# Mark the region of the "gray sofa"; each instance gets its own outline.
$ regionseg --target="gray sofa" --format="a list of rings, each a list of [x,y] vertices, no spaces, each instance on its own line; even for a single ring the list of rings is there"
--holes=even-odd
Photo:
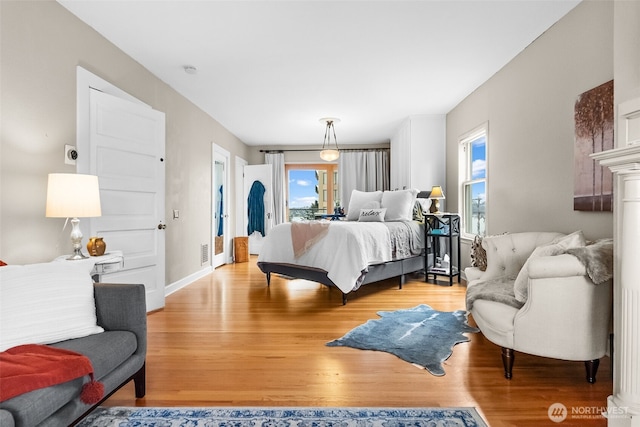
[[[94,287],[97,321],[104,328],[104,332],[50,345],[81,353],[91,359],[95,379],[103,383],[105,391],[103,401],[130,380],[134,380],[136,398],[145,396],[145,362],[147,343],[147,334],[145,292],[144,285],[112,284],[104,284],[96,283]],[[71,381],[20,395],[0,403],[0,427],[63,426],[74,425],[101,403],[92,406],[80,402],[79,395],[83,384],[89,380],[88,375]]]

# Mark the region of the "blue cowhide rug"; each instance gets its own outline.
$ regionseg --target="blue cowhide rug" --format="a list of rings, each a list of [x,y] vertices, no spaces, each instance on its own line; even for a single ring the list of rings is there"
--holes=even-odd
[[[478,329],[468,325],[467,312],[463,310],[451,312],[441,312],[433,309],[427,305],[420,305],[410,309],[391,311],[381,311],[377,313],[381,318],[368,321],[364,324],[350,331],[343,337],[325,344],[329,346],[344,346],[367,350],[372,350],[388,352],[410,363],[423,367],[435,376],[441,376],[445,374],[442,363],[449,358],[456,344],[469,341],[468,337],[463,333],[478,333]]]

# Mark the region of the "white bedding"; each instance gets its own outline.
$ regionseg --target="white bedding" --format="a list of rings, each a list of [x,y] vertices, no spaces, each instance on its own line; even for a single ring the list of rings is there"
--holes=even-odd
[[[319,268],[327,272],[328,277],[342,292],[347,293],[357,288],[361,282],[361,277],[367,270],[368,266],[382,263],[419,254],[424,245],[424,240],[419,223],[413,221],[381,222],[331,221],[328,233],[300,257],[294,258],[291,236],[291,223],[279,224],[267,234],[257,262],[281,263]]]

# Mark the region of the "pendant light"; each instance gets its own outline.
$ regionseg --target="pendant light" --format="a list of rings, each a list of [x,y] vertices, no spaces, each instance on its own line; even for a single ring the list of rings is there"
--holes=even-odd
[[[326,123],[325,134],[322,149],[320,153],[321,159],[327,161],[334,161],[338,159],[339,155],[339,151],[336,137],[335,132],[334,123],[340,122],[340,119],[334,118],[323,118],[319,121]],[[331,148],[331,135],[333,135],[333,144],[336,148]]]

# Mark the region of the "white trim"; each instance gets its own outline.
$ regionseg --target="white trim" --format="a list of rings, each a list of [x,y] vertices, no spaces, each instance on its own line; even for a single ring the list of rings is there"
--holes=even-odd
[[[76,66],[76,109],[77,113],[76,132],[76,147],[79,155],[79,159],[76,163],[76,173],[89,173],[89,161],[83,161],[83,159],[88,159],[90,147],[89,144],[90,138],[89,138],[90,90],[94,89],[140,105],[152,108],[152,107],[129,94],[107,81],[80,66]]]
[[[462,135],[458,138],[459,144],[463,144],[469,140],[475,139],[483,134],[488,134],[489,123],[490,122],[486,121],[469,131]]]
[[[201,270],[191,274],[178,281],[171,284],[165,287],[165,297],[170,295],[204,277],[213,272],[213,267],[209,266]]]
[[[229,187],[231,182],[231,177],[230,173],[231,165],[230,152],[217,144],[212,142],[211,175],[211,201],[212,203],[210,211],[211,215],[210,217],[211,231],[210,241],[211,255],[211,263],[213,266],[215,254],[215,241],[214,237],[215,233],[214,226],[215,206],[213,205],[214,199],[213,194],[217,185],[215,178],[215,167],[216,155],[224,157],[225,161],[224,181],[224,190],[223,197],[226,201],[224,205],[224,210],[227,215],[224,219],[223,242],[224,247],[223,252],[224,256],[222,265],[233,263],[233,253],[232,249],[233,243],[233,237],[230,233],[229,220],[229,214],[230,210],[228,204],[230,191]]]
[[[640,98],[637,98],[618,104],[618,147],[632,146],[636,146],[640,145],[640,137],[638,129],[640,129]]]
[[[470,153],[464,152],[464,148],[472,141],[484,135],[486,144],[485,149],[486,165],[488,166],[490,157],[489,152],[489,143],[490,139],[489,130],[489,122],[486,121],[465,133],[458,138],[458,181],[457,185],[458,191],[458,210],[461,216],[460,239],[465,240],[472,241],[475,236],[465,232],[466,227],[465,202],[465,190],[464,185],[472,183],[475,181],[485,181],[485,234],[488,234],[489,202],[489,168],[485,166],[485,179],[473,180],[471,176],[467,177],[467,167],[469,160]]]

